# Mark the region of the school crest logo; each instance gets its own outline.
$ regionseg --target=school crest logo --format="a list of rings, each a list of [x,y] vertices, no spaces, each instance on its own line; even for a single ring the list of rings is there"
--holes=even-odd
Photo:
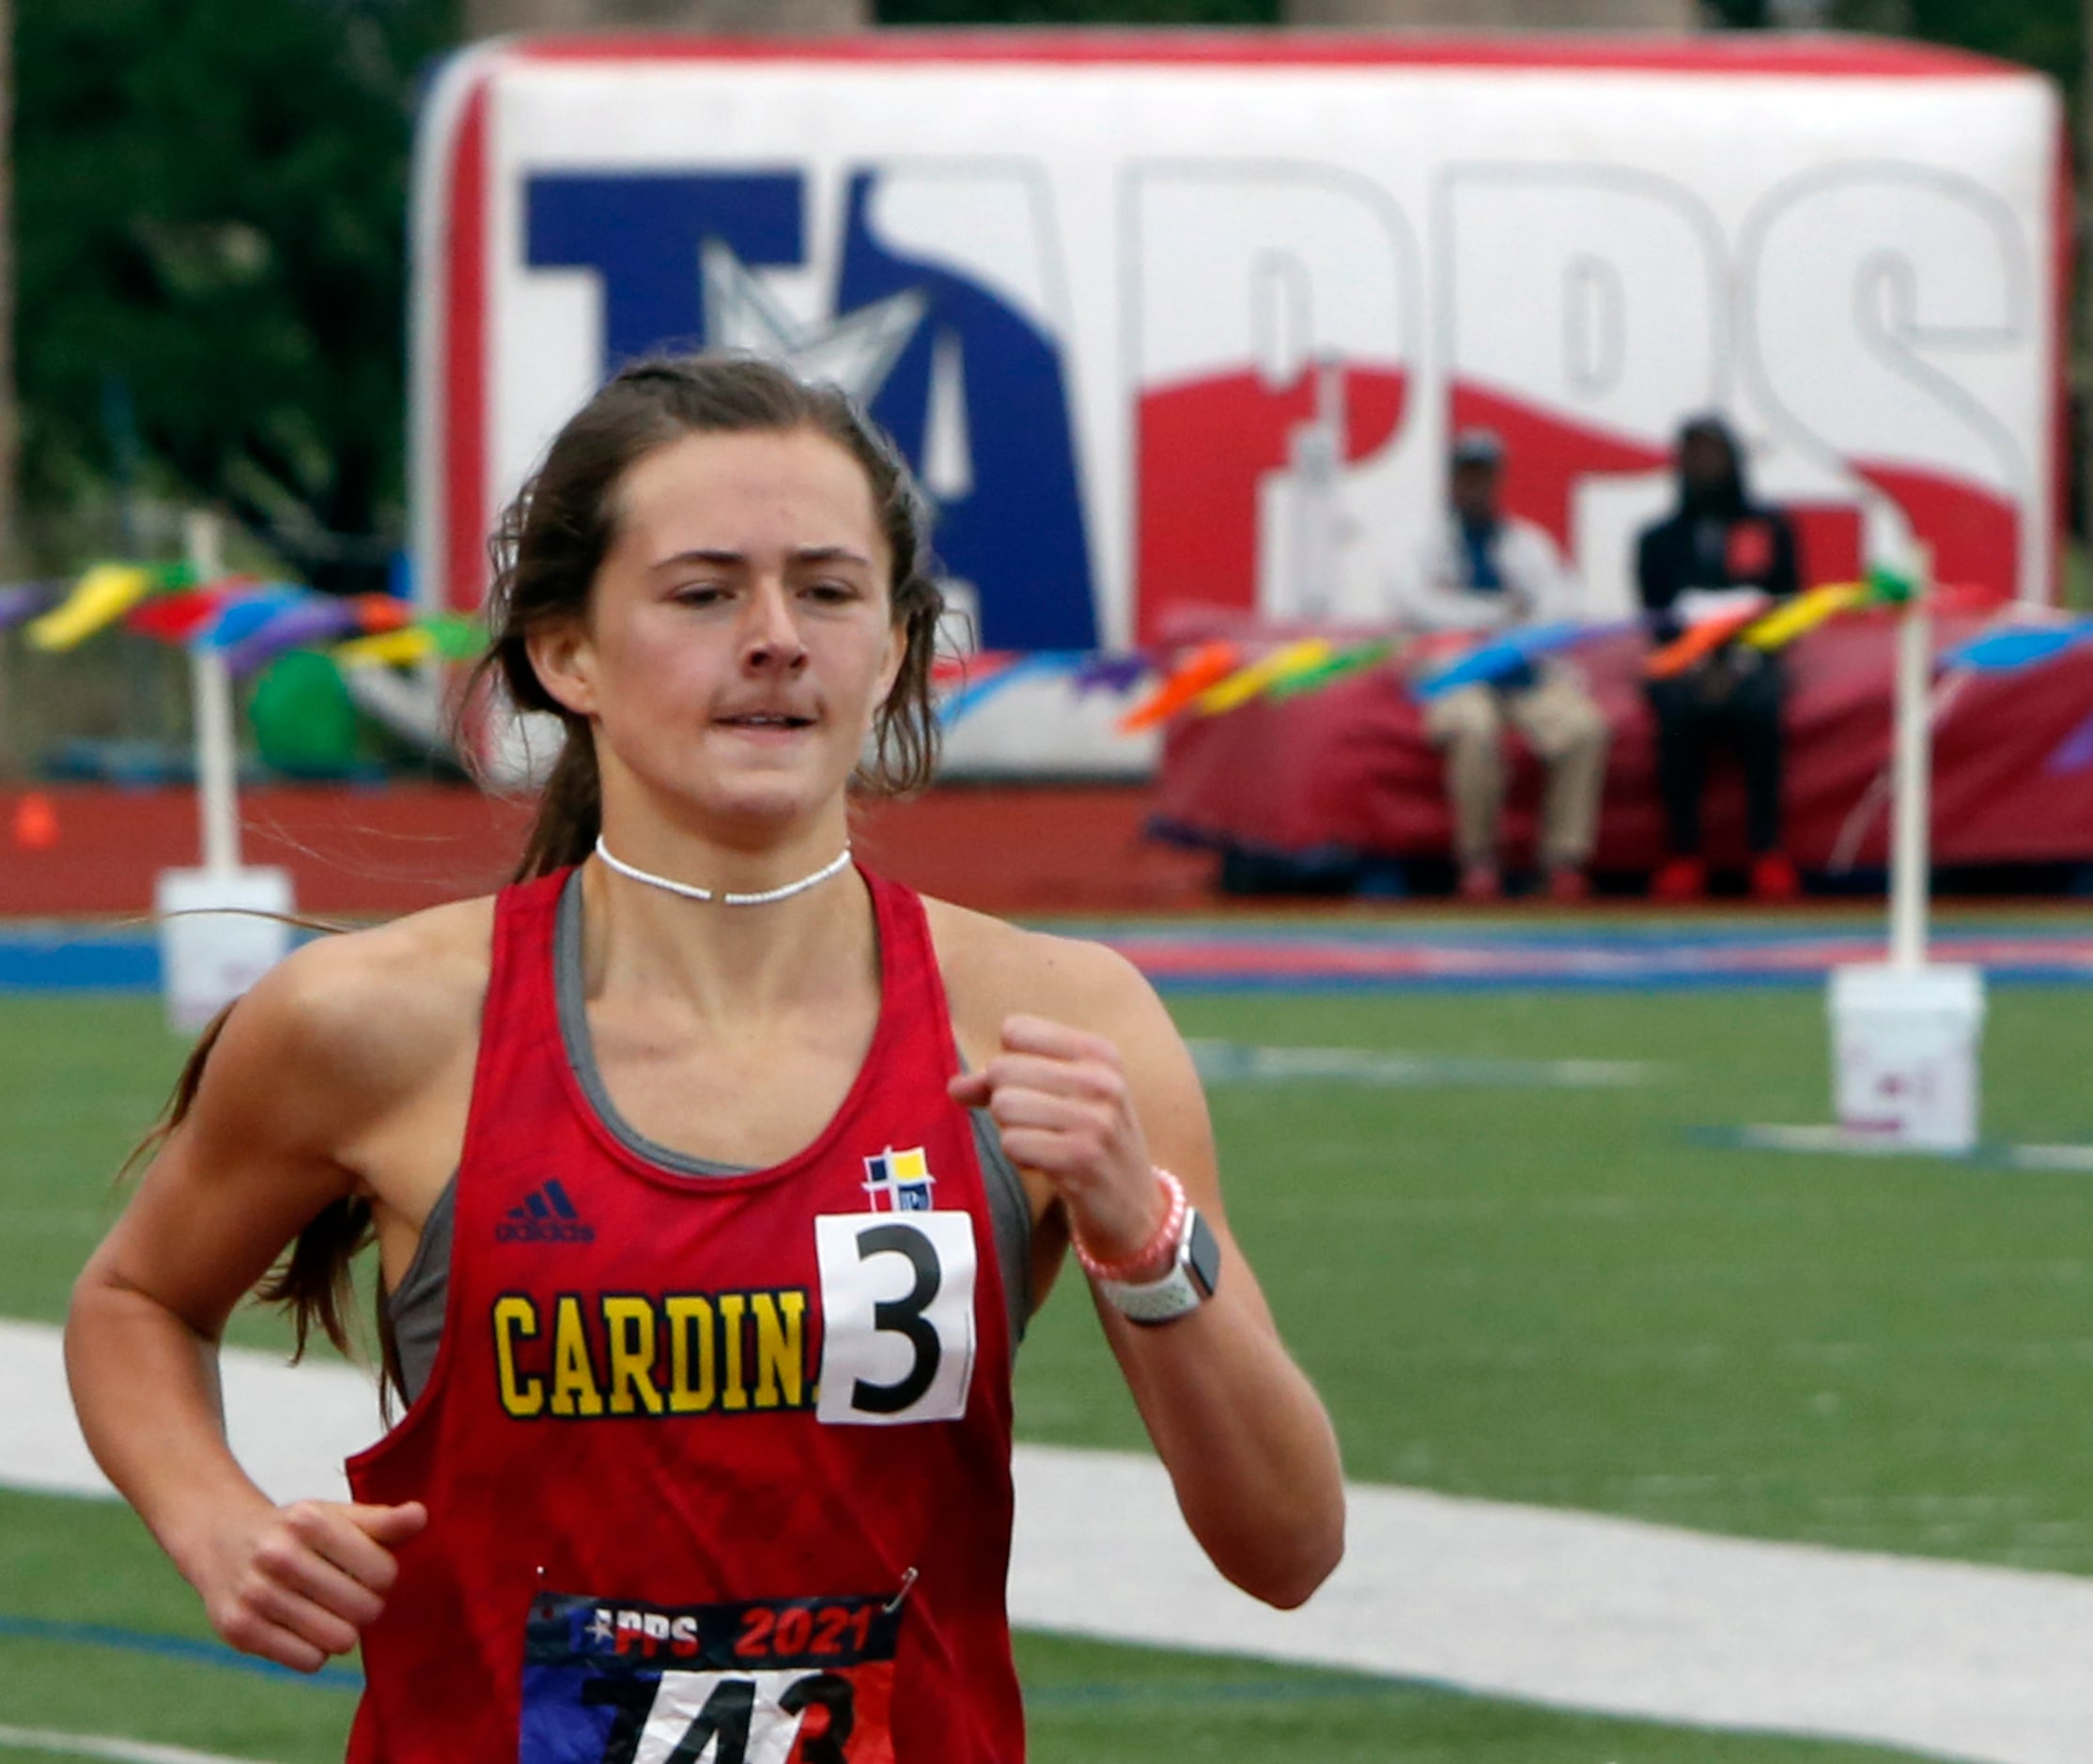
[[[935,1179],[929,1171],[922,1147],[899,1150],[890,1147],[863,1159],[868,1177],[862,1185],[869,1198],[871,1210],[877,1212],[931,1212],[934,1208],[933,1192]]]

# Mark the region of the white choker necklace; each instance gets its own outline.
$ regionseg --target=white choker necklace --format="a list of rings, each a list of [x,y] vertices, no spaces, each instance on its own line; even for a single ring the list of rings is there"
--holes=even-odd
[[[627,863],[612,855],[599,833],[594,851],[610,869],[628,878],[684,898],[708,903],[716,901],[729,906],[749,906],[777,903],[812,889],[841,873],[852,859],[848,843],[837,857],[814,873],[780,887],[756,892],[718,892],[665,877]]]

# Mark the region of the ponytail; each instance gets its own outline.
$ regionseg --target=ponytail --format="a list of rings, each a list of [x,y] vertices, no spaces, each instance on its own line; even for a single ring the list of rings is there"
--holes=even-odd
[[[354,1260],[375,1238],[370,1203],[362,1196],[345,1196],[328,1203],[300,1231],[256,1291],[256,1300],[287,1312],[295,1334],[291,1363],[302,1360],[315,1327],[346,1357],[355,1358],[351,1270]],[[237,1000],[221,1009],[203,1029],[186,1058],[159,1119],[121,1162],[116,1180],[120,1186],[150,1161],[191,1113],[209,1061]],[[382,1387],[388,1418],[394,1395],[406,1399],[404,1372],[384,1299],[381,1276],[376,1296]]]
[[[592,733],[586,723],[577,719],[567,721],[565,745],[541,791],[532,827],[513,878],[521,883],[583,861],[590,854],[601,829],[601,786]]]

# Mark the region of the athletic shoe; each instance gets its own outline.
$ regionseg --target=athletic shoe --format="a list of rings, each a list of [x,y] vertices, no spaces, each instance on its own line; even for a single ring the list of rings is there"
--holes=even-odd
[[[1798,899],[1802,891],[1800,878],[1791,860],[1783,852],[1774,851],[1760,855],[1753,861],[1750,874],[1750,893],[1756,901],[1770,904],[1789,903]]]
[[[1487,863],[1473,863],[1462,866],[1457,888],[1458,896],[1462,901],[1473,904],[1489,904],[1502,901],[1504,892],[1501,876],[1496,867]]]
[[[1546,880],[1546,894],[1551,903],[1560,905],[1579,905],[1590,899],[1593,888],[1584,869],[1571,865],[1565,865],[1550,869]]]
[[[1704,861],[1696,857],[1674,857],[1665,861],[1652,875],[1649,893],[1653,901],[1666,904],[1690,904],[1704,900],[1707,890],[1707,871]]]

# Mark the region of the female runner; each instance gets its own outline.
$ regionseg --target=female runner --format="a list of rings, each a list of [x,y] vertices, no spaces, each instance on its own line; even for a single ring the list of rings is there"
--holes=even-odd
[[[610,382],[562,431],[502,531],[488,662],[519,704],[558,716],[567,735],[513,888],[305,946],[259,983],[200,1044],[139,1189],[79,1280],[67,1338],[73,1390],[88,1442],[235,1647],[308,1671],[362,1642],[367,1683],[351,1758],[1006,1764],[1024,1751],[1006,1617],[1011,1347],[1071,1246],[1192,1532],[1232,1582],[1279,1606],[1305,1601],[1341,1553],[1341,1473],[1326,1415],[1286,1353],[1221,1209],[1207,1111],[1187,1053],[1150,987],[1117,954],[917,897],[850,864],[849,785],[892,790],[925,783],[935,753],[928,678],[938,615],[920,503],[895,451],[842,395],[749,359],[703,357],[638,364]],[[227,1314],[256,1286],[339,1338],[349,1254],[376,1232],[387,1378],[409,1404],[396,1427],[349,1465],[353,1502],[271,1503],[228,1452],[214,1361]]]

